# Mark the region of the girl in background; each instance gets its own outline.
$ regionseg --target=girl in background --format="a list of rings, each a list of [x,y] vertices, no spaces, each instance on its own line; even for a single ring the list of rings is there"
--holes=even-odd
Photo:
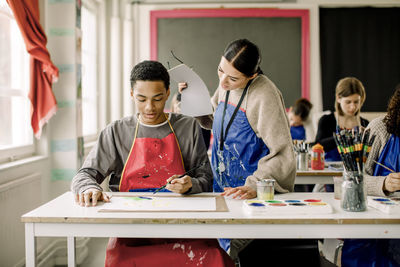
[[[295,104],[291,107],[289,109],[288,115],[290,126],[290,130],[291,136],[293,140],[306,140],[306,131],[304,125],[304,124],[307,120],[311,109],[313,105],[305,98],[301,98],[297,100],[296,100]]]
[[[325,153],[325,161],[341,161],[333,136],[336,131],[342,129],[353,129],[356,127],[365,127],[368,125],[368,121],[360,116],[360,111],[366,97],[364,86],[357,78],[351,77],[347,77],[338,81],[336,88],[335,99],[335,111],[330,114],[322,116],[319,121],[315,142],[320,144],[323,146]],[[333,185],[325,185],[325,192],[333,192]]]
[[[320,120],[319,120],[315,143],[320,143],[324,148],[326,161],[341,161],[340,156],[337,150],[333,135],[336,131],[337,127],[341,129],[352,129],[355,127],[365,127],[368,125],[368,121],[360,116],[360,111],[366,97],[364,86],[357,78],[351,77],[347,77],[342,79],[337,83],[335,97],[335,111],[330,114],[322,116]]]

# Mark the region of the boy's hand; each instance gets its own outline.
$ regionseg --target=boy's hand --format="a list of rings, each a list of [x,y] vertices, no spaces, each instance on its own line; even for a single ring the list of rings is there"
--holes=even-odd
[[[257,192],[252,188],[248,186],[238,186],[240,187],[231,188],[233,187],[228,187],[224,188],[224,192],[220,195],[225,196],[227,196],[234,195],[231,197],[235,198],[244,199],[249,199],[254,198],[257,196]]]
[[[181,194],[185,193],[193,186],[192,184],[191,177],[187,175],[181,178],[177,178],[180,176],[178,175],[173,175],[167,180],[168,184],[167,183],[166,189],[167,189],[175,193],[179,193]]]
[[[111,197],[107,194],[104,192],[100,191],[97,189],[92,188],[86,190],[80,194],[76,194],[75,197],[75,201],[78,205],[87,207],[90,206],[90,202],[92,202],[92,206],[96,206],[98,201],[100,201],[109,202]]]

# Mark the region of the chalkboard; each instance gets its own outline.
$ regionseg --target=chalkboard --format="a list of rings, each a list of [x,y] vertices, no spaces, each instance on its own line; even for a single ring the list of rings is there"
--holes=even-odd
[[[287,106],[292,105],[297,98],[304,97],[309,98],[309,21],[308,10],[268,9],[200,9],[196,10],[159,10],[151,12],[151,58],[171,67],[181,63],[171,55],[171,49],[177,57],[201,76],[212,95],[218,85],[217,67],[227,44],[235,39],[246,38],[253,42],[260,48],[262,56],[261,69],[277,86],[281,91]],[[171,83],[172,93],[176,92],[176,84]]]

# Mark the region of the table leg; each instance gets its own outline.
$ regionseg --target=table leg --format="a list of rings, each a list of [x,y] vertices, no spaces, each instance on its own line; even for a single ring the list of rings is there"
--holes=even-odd
[[[25,223],[25,245],[26,267],[32,267],[36,266],[36,242],[34,232],[34,224],[32,223]]]
[[[68,267],[75,267],[76,265],[76,251],[75,249],[76,241],[74,236],[68,236],[67,239],[67,245],[68,263]]]

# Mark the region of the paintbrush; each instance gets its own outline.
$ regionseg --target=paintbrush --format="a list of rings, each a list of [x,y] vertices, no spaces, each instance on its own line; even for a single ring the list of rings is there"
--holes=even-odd
[[[207,162],[204,162],[199,165],[187,171],[183,174],[177,177],[177,178],[181,178],[193,171],[203,166]],[[172,180],[168,182],[164,185],[156,189],[153,193],[154,194],[165,188],[168,184],[170,184]]]
[[[381,163],[378,162],[374,160],[372,160],[373,162],[388,170],[393,173],[395,172],[395,171]]]

